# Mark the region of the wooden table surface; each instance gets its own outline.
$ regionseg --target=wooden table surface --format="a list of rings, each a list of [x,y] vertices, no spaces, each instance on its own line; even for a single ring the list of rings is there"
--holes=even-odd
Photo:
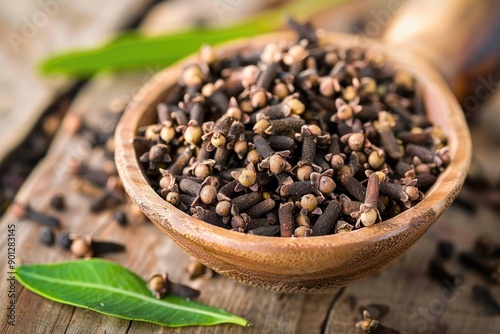
[[[232,312],[249,320],[254,326],[247,328],[231,325],[173,329],[150,324],[119,319],[82,309],[49,301],[16,284],[16,326],[7,325],[6,312],[8,284],[5,279],[0,280],[1,333],[250,333],[362,333],[353,325],[360,320],[359,307],[374,303],[388,305],[391,311],[380,320],[384,326],[396,329],[402,333],[500,333],[500,317],[487,316],[484,310],[472,302],[472,285],[486,283],[482,278],[458,265],[456,257],[449,262],[452,271],[465,273],[465,282],[450,294],[440,283],[430,279],[426,273],[429,261],[434,256],[437,240],[448,239],[455,243],[457,251],[470,249],[476,235],[483,232],[500,237],[500,225],[498,213],[483,207],[472,213],[454,204],[413,247],[393,264],[379,274],[336,291],[312,294],[282,294],[249,287],[218,275],[211,279],[189,281],[185,269],[191,258],[152,224],[139,216],[131,221],[127,227],[121,227],[113,220],[113,209],[95,215],[88,210],[93,197],[76,192],[72,187],[75,178],[68,173],[69,159],[74,158],[99,168],[105,158],[103,149],[89,150],[89,138],[70,131],[62,125],[46,157],[35,169],[17,195],[16,201],[27,201],[38,210],[60,217],[64,230],[126,244],[126,252],[105,256],[124,265],[145,278],[154,272],[168,272],[170,278],[201,290],[200,302]],[[66,119],[75,115],[81,116],[87,124],[102,128],[108,124],[102,119],[111,100],[131,96],[145,80],[144,72],[115,75],[103,74],[91,80],[72,103]],[[71,255],[55,246],[47,247],[38,242],[38,226],[30,221],[16,220],[9,210],[0,220],[0,249],[7,258],[7,224],[16,224],[16,263],[45,263],[72,259]],[[55,212],[49,205],[50,198],[56,193],[65,194],[68,209],[63,212]],[[474,193],[466,190],[461,195],[464,200],[477,201]],[[495,297],[500,301],[500,286],[489,286]],[[122,207],[129,213],[132,205],[128,203]],[[7,266],[2,266],[2,278],[7,271]]]
[[[108,0],[105,5],[96,6],[96,1],[79,2],[67,1],[48,1],[46,6],[35,0],[26,0],[21,2],[11,2],[0,10],[0,64],[2,64],[2,74],[0,78],[0,155],[1,162],[12,149],[19,145],[29,133],[39,118],[61,92],[67,91],[74,80],[61,77],[48,79],[39,75],[38,62],[49,54],[65,49],[89,47],[102,42],[114,35],[120,29],[126,26],[135,18],[146,10],[153,0]]]

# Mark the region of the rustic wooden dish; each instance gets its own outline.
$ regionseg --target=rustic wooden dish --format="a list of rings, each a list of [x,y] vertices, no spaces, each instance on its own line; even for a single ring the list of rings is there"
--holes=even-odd
[[[116,164],[126,190],[132,199],[149,218],[165,233],[189,253],[214,270],[228,277],[247,284],[273,290],[290,292],[320,290],[339,287],[378,272],[406,251],[429,228],[454,200],[461,188],[469,166],[471,157],[471,142],[469,133],[461,108],[441,76],[423,60],[403,50],[385,47],[382,43],[354,36],[328,33],[323,36],[321,41],[344,46],[360,46],[384,51],[399,66],[409,71],[417,78],[422,90],[429,118],[443,129],[449,140],[451,163],[439,177],[433,187],[427,191],[425,200],[396,217],[370,227],[343,234],[306,238],[285,238],[252,236],[218,228],[188,215],[167,203],[151,188],[141,170],[136,153],[131,141],[140,126],[153,123],[156,117],[156,104],[163,100],[185,66],[196,60],[196,55],[160,72],[147,83],[132,100],[116,130]],[[268,41],[291,40],[296,37],[290,33],[277,33],[231,43],[217,48],[218,54],[228,57],[241,50],[262,48]]]

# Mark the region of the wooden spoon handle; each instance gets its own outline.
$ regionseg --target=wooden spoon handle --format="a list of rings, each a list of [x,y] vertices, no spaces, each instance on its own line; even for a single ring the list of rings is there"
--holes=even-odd
[[[500,1],[494,0],[420,0],[418,1],[409,1],[397,14],[390,23],[383,37],[387,43],[407,48],[427,59],[442,73],[459,100],[468,103],[463,99],[469,96],[475,97],[482,102],[490,95],[500,81]]]

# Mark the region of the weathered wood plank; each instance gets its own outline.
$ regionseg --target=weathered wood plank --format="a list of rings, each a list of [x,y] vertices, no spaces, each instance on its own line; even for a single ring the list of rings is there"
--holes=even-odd
[[[0,161],[27,136],[41,115],[59,94],[70,87],[73,80],[66,78],[42,78],[37,71],[39,61],[51,53],[67,49],[91,47],[98,43],[103,42],[145,9],[153,0],[108,1],[104,4],[94,1],[81,2],[56,0],[50,1],[30,0],[8,4],[8,8],[2,8],[0,16],[0,61],[2,72],[0,79],[0,155]]]
[[[477,215],[472,216],[456,206],[452,206],[426,234],[403,256],[387,269],[375,276],[353,284],[347,287],[344,294],[333,310],[326,332],[337,333],[360,333],[353,325],[362,318],[358,309],[371,303],[384,304],[390,306],[390,311],[380,322],[385,326],[396,329],[403,333],[497,333],[500,325],[499,317],[487,317],[472,301],[472,285],[477,284],[487,284],[480,276],[458,265],[457,256],[459,251],[470,250],[475,236],[481,233],[488,233],[492,235],[500,235],[500,226],[496,220],[494,213],[486,209],[478,211]],[[451,273],[465,273],[465,282],[452,292],[448,291],[445,286],[434,280],[430,279],[426,273],[428,264],[435,254],[436,242],[442,239],[450,240],[456,244],[455,256],[447,264]],[[489,286],[498,300],[500,296],[500,286]]]

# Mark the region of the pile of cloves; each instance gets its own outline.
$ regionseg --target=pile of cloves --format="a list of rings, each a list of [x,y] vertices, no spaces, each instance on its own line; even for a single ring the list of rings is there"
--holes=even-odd
[[[167,202],[201,220],[220,227],[254,235],[290,237],[305,237],[347,232],[377,223],[395,216],[418,203],[450,160],[444,134],[427,120],[420,90],[414,78],[402,69],[396,69],[381,53],[356,47],[344,48],[333,45],[319,45],[315,29],[292,21],[290,25],[300,33],[296,44],[283,41],[267,44],[263,50],[246,52],[242,51],[230,59],[223,58],[208,46],[201,49],[198,62],[187,66],[165,100],[157,106],[158,122],[141,128],[133,143],[152,187]]]

